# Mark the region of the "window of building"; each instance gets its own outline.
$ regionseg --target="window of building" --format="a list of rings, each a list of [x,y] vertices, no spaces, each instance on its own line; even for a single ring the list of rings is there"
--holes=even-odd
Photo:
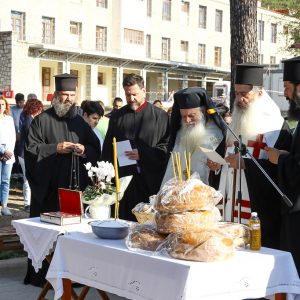
[[[206,61],[206,45],[204,44],[198,44],[198,64],[205,65]]]
[[[188,41],[181,41],[181,51],[188,52]]]
[[[107,0],[96,0],[96,6],[98,7],[107,8]]]
[[[162,60],[170,60],[170,38],[162,38]]]
[[[219,10],[216,10],[215,19],[215,31],[218,32],[222,32],[222,23],[223,15],[223,11]]]
[[[206,24],[207,20],[206,22],[207,16],[207,7],[205,6],[199,6],[199,28],[207,29],[206,28]]]
[[[70,33],[76,35],[80,36],[81,34],[81,23],[71,21],[70,24]]]
[[[272,43],[276,43],[277,39],[277,24],[271,23],[271,41]]]
[[[51,69],[47,67],[42,67],[42,99],[45,100],[47,99],[48,94],[52,93],[51,92],[51,88],[50,90],[51,84]]]
[[[147,34],[146,37],[146,56],[147,58],[151,58],[151,35]]]
[[[217,66],[221,66],[221,60],[222,48],[220,47],[215,47],[214,50],[214,65]]]
[[[258,39],[262,41],[264,41],[264,21],[260,20],[258,22]]]
[[[70,21],[70,35],[71,35],[70,39],[70,43],[74,46],[81,46],[81,40],[82,24],[78,22]]]
[[[189,2],[183,1],[181,4],[181,23],[184,25],[188,25],[189,23]]]
[[[54,18],[46,17],[42,17],[42,42],[45,43],[50,44],[54,44],[55,42],[55,20]]]
[[[16,11],[11,11],[11,15],[12,29],[13,32],[17,33],[17,39],[20,40],[25,40],[25,13]]]
[[[183,61],[187,62],[188,60],[188,41],[181,41],[180,46],[181,51],[183,56],[182,59],[183,57]]]
[[[152,16],[152,0],[147,0],[147,16],[150,17]]]
[[[276,63],[276,56],[270,56],[270,63],[271,65],[275,65]]]
[[[98,72],[97,83],[99,85],[104,85],[105,83],[105,74],[102,72]]]
[[[144,32],[142,31],[134,30],[125,28],[124,31],[124,42],[127,43],[139,45],[143,45],[144,43]]]
[[[107,28],[105,27],[100,26],[96,26],[96,50],[103,51],[107,51]]]
[[[163,0],[162,13],[162,20],[165,20],[170,21],[171,19],[171,0]]]
[[[264,55],[263,54],[259,54],[259,63],[262,64],[264,63]]]

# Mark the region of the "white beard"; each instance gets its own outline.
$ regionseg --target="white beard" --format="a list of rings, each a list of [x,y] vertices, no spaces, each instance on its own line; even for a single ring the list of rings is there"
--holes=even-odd
[[[178,133],[180,137],[179,142],[179,144],[181,149],[185,149],[187,153],[193,153],[199,145],[205,141],[206,135],[205,121],[203,117],[195,126],[188,126],[183,122],[182,121],[181,127]]]
[[[234,110],[232,116],[232,121],[230,125],[229,125],[232,130],[238,135],[242,135],[242,139],[245,143],[249,140],[256,140],[257,135],[261,133],[265,122],[266,122],[262,116],[261,112],[265,110],[264,105],[264,101],[260,101],[260,97],[259,97],[249,104],[248,108],[244,109],[239,108],[235,103]],[[236,140],[234,136],[228,131],[226,142],[228,146],[232,146]]]
[[[62,117],[66,115],[69,111],[73,104],[71,103],[61,103],[58,97],[54,97],[52,101],[52,105],[55,111],[58,116],[58,117]]]

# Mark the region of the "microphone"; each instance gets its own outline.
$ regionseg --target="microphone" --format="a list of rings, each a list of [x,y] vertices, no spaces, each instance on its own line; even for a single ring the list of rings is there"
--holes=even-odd
[[[207,114],[209,115],[220,114],[222,115],[228,112],[229,109],[225,106],[222,106],[218,107],[207,109]]]

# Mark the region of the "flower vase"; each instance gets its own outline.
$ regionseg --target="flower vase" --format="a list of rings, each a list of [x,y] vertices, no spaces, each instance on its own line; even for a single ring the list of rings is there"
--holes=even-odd
[[[86,204],[90,204],[86,207],[85,212],[85,217],[88,218],[97,219],[102,220],[109,219],[111,214],[111,206],[109,206],[115,202],[115,193],[114,193],[110,195],[108,194],[102,194],[101,196],[97,196],[94,200],[88,201],[82,201]]]

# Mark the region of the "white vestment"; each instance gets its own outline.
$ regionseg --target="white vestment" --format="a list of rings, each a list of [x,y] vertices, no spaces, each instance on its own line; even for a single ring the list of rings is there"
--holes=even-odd
[[[215,124],[213,120],[209,120],[205,126],[205,139],[199,141],[199,146],[215,150],[223,139],[223,135],[221,129]],[[197,147],[195,151],[191,155],[191,173],[196,172],[200,175],[200,178],[203,183],[208,184],[209,170],[207,166],[207,156]],[[184,148],[180,142],[181,136],[181,131],[179,130],[177,134],[174,147],[172,152],[179,152],[181,156],[181,161],[182,171],[186,170],[185,162],[184,157],[184,151],[189,152]],[[170,157],[168,164],[162,183],[161,188],[165,182],[174,177],[174,175],[171,158]]]
[[[263,96],[263,110],[261,106],[257,113],[256,120],[259,120],[255,123],[257,135],[263,135],[263,142],[269,147],[274,147],[280,133],[284,120],[278,107],[272,99],[264,91]],[[234,186],[234,170],[227,165],[222,167],[219,189],[223,195],[224,199],[223,204],[219,204],[218,206],[222,213],[224,221],[238,221],[238,207],[237,203],[239,187],[239,170],[236,171],[235,189]],[[248,220],[251,214],[251,210],[250,199],[245,174],[243,170],[241,172],[241,190],[242,194],[241,209],[241,223],[248,224]],[[261,149],[259,153],[259,159],[268,159],[265,151]],[[230,153],[234,153],[234,147],[231,146],[226,149],[226,156]],[[253,147],[246,147],[252,155],[253,153]],[[250,141],[241,140],[245,145],[249,145]],[[235,200],[234,206],[232,202],[233,197]],[[247,155],[243,159],[250,159]],[[228,130],[227,135],[231,134]],[[256,139],[254,136],[251,141]],[[238,136],[239,132],[235,132]],[[234,219],[232,219],[232,215],[234,215]],[[258,172],[262,172],[259,169]]]

